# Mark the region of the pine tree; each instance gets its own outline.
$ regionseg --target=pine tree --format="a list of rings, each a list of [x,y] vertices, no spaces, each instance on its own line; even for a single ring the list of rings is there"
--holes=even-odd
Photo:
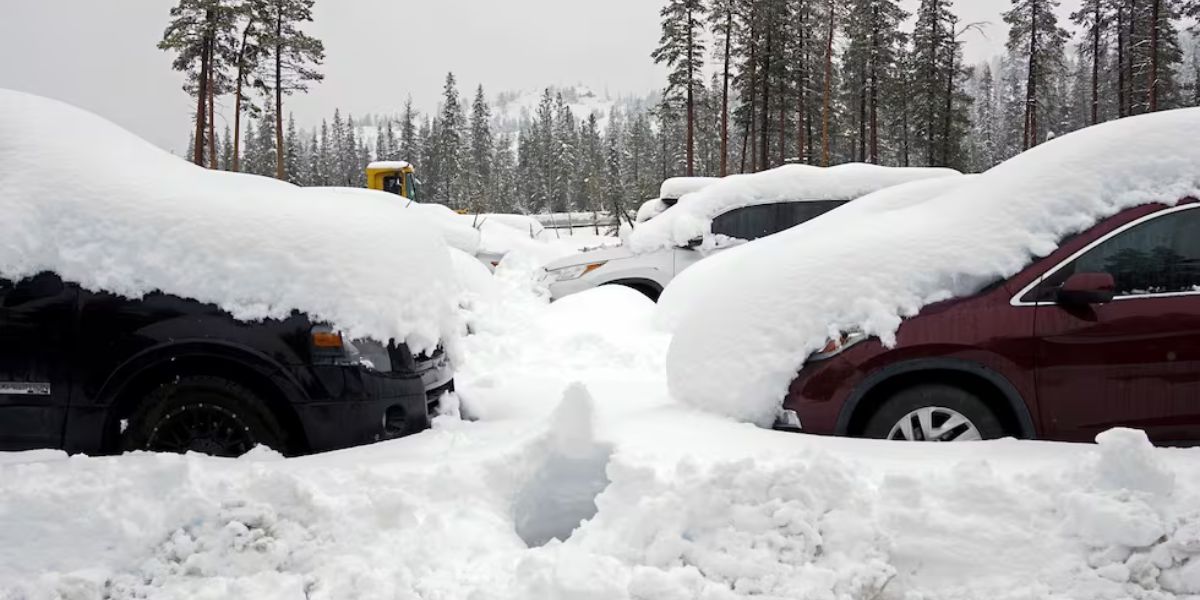
[[[220,165],[220,169],[228,171],[232,169],[232,161],[234,153],[233,141],[230,129],[228,125],[226,125],[222,141]]]
[[[477,213],[492,208],[487,205],[487,195],[492,186],[492,155],[495,144],[491,129],[491,112],[481,84],[477,89],[473,104],[470,122],[469,149],[468,160],[465,171],[467,192],[470,204]]]
[[[209,166],[215,169],[215,135],[212,117],[215,96],[220,95],[227,86],[227,66],[221,58],[229,56],[229,48],[233,42],[237,13],[231,0],[181,0],[170,11],[171,20],[158,44],[159,49],[176,53],[172,68],[189,74],[184,90],[196,98],[195,125],[191,146],[193,163],[205,166],[205,148],[210,150]]]
[[[1012,0],[1014,6],[1002,16],[1011,27],[1007,45],[1010,55],[1018,57],[1024,62],[1027,73],[1025,90],[1026,94],[1023,141],[1023,148],[1027,149],[1037,145],[1045,139],[1039,121],[1043,108],[1039,94],[1049,87],[1053,76],[1063,63],[1063,50],[1069,34],[1059,26],[1055,11],[1059,5],[1059,0]]]
[[[524,195],[518,184],[517,159],[514,153],[515,140],[510,133],[501,133],[496,139],[492,162],[493,182],[489,187],[492,191],[491,210],[500,212],[521,213],[528,213],[528,207],[524,201]]]
[[[1106,32],[1112,21],[1111,6],[1109,0],[1085,0],[1083,6],[1071,15],[1072,21],[1083,29],[1086,41],[1080,44],[1081,55],[1089,60],[1091,66],[1090,89],[1090,124],[1094,125],[1100,122],[1100,82],[1101,66],[1105,59],[1106,45]]]
[[[414,109],[411,97],[406,100],[400,124],[398,158],[413,163],[418,163],[421,151],[417,134],[417,127],[416,123],[417,115]]]
[[[255,88],[262,88],[262,79],[254,75],[259,71],[266,56],[261,41],[263,26],[261,19],[265,13],[265,7],[262,0],[243,0],[237,7],[237,16],[241,24],[240,38],[235,40],[235,45],[231,50],[234,73],[234,135],[231,171],[241,171],[242,125],[242,117],[249,107],[251,116],[258,113],[253,104],[245,105],[247,83]]]
[[[720,108],[720,160],[719,175],[723,177],[729,174],[730,147],[729,142],[730,106],[730,92],[733,62],[733,40],[738,22],[738,0],[711,0],[709,19],[711,29],[715,38],[716,57],[722,63],[722,70],[720,74],[721,103]]]
[[[662,35],[659,46],[651,55],[656,64],[666,63],[670,69],[665,95],[670,101],[683,104],[687,114],[686,133],[686,163],[688,176],[695,175],[695,89],[703,86],[702,74],[705,49],[702,23],[706,10],[704,0],[668,0],[667,5],[661,10],[662,22]]]
[[[895,85],[899,56],[906,39],[899,25],[909,17],[894,0],[852,0],[846,24],[846,35],[851,40],[844,59],[845,82],[849,84],[849,91],[857,112],[859,150],[857,160],[877,164],[881,163],[880,144],[880,113],[885,101],[885,89]]]
[[[997,108],[997,93],[994,75],[990,65],[985,64],[977,71],[973,107],[971,140],[970,144],[971,152],[970,164],[973,171],[982,172],[999,163],[999,143],[997,127],[999,115]]]
[[[448,74],[444,85],[442,110],[437,121],[438,132],[435,137],[437,145],[437,160],[440,195],[438,201],[456,209],[466,208],[468,199],[465,191],[464,154],[467,150],[466,135],[466,118],[453,72]]]
[[[315,0],[263,0],[261,19],[264,25],[262,44],[269,54],[269,72],[265,78],[274,98],[272,113],[275,117],[276,179],[286,179],[286,167],[284,153],[283,97],[296,92],[306,92],[310,82],[323,80],[324,76],[315,69],[324,61],[324,47],[321,41],[304,33],[300,28],[305,23],[312,22],[312,7]]]
[[[582,199],[578,194],[576,185],[578,168],[578,130],[574,115],[560,92],[555,96],[554,111],[549,148],[549,175],[552,186],[550,198],[552,212],[567,212],[575,209]]]
[[[284,159],[286,163],[287,182],[299,185],[303,176],[299,168],[300,164],[301,141],[298,136],[295,123],[294,116],[289,114],[285,139],[285,146]]]

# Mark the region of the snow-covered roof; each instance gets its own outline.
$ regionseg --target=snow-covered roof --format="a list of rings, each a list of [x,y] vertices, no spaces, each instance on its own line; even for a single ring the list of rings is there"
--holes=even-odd
[[[216,304],[243,321],[286,316],[296,309],[344,330],[349,336],[404,340],[419,351],[453,339],[458,329],[454,305],[458,291],[444,243],[436,233],[406,217],[394,196],[350,204],[322,191],[307,191],[269,178],[205,170],[157,148],[108,121],[70,105],[23,93],[0,90],[0,250],[0,275],[15,280],[47,269],[84,287],[135,298],[157,290]]]
[[[711,237],[711,219],[732,209],[768,203],[837,200],[852,200],[887,187],[918,180],[959,175],[956,170],[940,168],[893,168],[864,164],[847,164],[828,168],[799,165],[788,165],[760,173],[735,175],[721,179],[683,197],[675,207],[636,229],[629,238],[633,251],[644,252],[683,245],[692,240]]]
[[[410,163],[403,161],[375,161],[368,164],[368,169],[395,170],[403,170],[411,167]]]
[[[902,320],[917,314],[925,305],[951,298],[968,296],[999,279],[1014,275],[1037,258],[1053,252],[1065,236],[1080,232],[1129,207],[1154,202],[1173,204],[1200,191],[1200,109],[1186,109],[1120,120],[1055,139],[925,201],[872,195],[794,229],[721,253],[682,273],[664,293],[659,309],[660,322],[675,333],[668,356],[669,390],[678,399],[747,420],[769,425],[791,381],[807,357],[840,332],[858,329],[891,345]]]
[[[635,219],[636,223],[643,223],[663,213],[670,208],[662,199],[656,198],[647,201],[640,206]]]
[[[660,187],[659,199],[670,201],[678,200],[688,194],[698,192],[710,186],[720,180],[720,178],[710,177],[676,177],[665,180]]]

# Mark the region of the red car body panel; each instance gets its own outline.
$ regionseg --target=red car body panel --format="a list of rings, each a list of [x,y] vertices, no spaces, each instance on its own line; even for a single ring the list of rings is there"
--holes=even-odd
[[[930,305],[900,326],[893,349],[874,339],[855,345],[832,359],[806,364],[790,387],[783,407],[796,412],[806,433],[855,435],[886,387],[947,376],[985,387],[1004,408],[1003,420],[1014,435],[1070,441],[1090,441],[1101,431],[1116,426],[1141,427],[1156,442],[1200,441],[1200,294],[1118,300],[1102,305],[1068,307],[1050,303],[1023,303],[1016,296],[1093,242],[1133,222],[1166,209],[1164,205],[1148,205],[1128,210],[1061,244],[1057,250],[1012,277],[976,295]]]

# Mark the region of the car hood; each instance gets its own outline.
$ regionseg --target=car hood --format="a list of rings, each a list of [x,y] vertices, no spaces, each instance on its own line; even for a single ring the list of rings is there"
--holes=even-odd
[[[625,246],[625,245],[598,249],[575,254],[553,261],[544,266],[546,270],[554,270],[572,266],[632,258],[635,254]]]

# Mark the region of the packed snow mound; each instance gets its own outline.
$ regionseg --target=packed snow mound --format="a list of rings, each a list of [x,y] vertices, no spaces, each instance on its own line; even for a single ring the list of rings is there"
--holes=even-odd
[[[702,190],[721,180],[720,178],[710,177],[676,177],[667,179],[661,184],[659,198],[664,200],[673,201],[677,201],[685,196]]]
[[[0,228],[0,274],[14,280],[48,270],[84,287],[137,298],[156,290],[215,304],[242,320],[286,317],[296,309],[339,328],[352,337],[405,340],[417,351],[430,350],[441,341],[451,342],[458,328],[454,307],[458,290],[444,243],[434,232],[406,217],[395,203],[375,202],[349,203],[267,178],[205,170],[169,154],[98,116],[62,103],[19,92],[0,90],[0,210],[6,215]]]
[[[387,206],[391,211],[399,210],[404,216],[424,229],[431,229],[439,233],[447,245],[472,255],[479,252],[481,244],[481,232],[472,227],[469,220],[444,205],[420,203],[394,194],[362,188],[340,187],[312,187],[299,189],[304,193],[320,196],[341,198],[346,204],[355,203],[363,203],[375,206]]]
[[[1083,231],[1126,208],[1153,202],[1173,204],[1186,197],[1200,195],[1200,148],[1194,143],[1200,133],[1200,110],[1186,109],[1133,118],[1085,129],[1040,146],[927,201],[884,202],[873,211],[871,197],[847,207],[854,219],[822,218],[715,257],[678,277],[661,300],[663,319],[675,332],[668,355],[668,380],[672,394],[681,401],[762,425],[770,425],[792,379],[809,356],[841,332],[859,329],[891,346],[901,322],[933,302],[974,294],[987,285],[1017,273],[1037,258],[1051,253],[1065,236]]]
[[[662,248],[679,247],[697,239],[708,241],[712,237],[711,222],[713,218],[736,208],[770,203],[839,200],[853,200],[887,187],[920,180],[960,175],[956,170],[940,168],[894,168],[865,164],[847,164],[826,168],[803,165],[787,165],[760,173],[735,175],[724,178],[682,198],[672,209],[636,228],[629,236],[630,247],[636,252],[648,252]]]

